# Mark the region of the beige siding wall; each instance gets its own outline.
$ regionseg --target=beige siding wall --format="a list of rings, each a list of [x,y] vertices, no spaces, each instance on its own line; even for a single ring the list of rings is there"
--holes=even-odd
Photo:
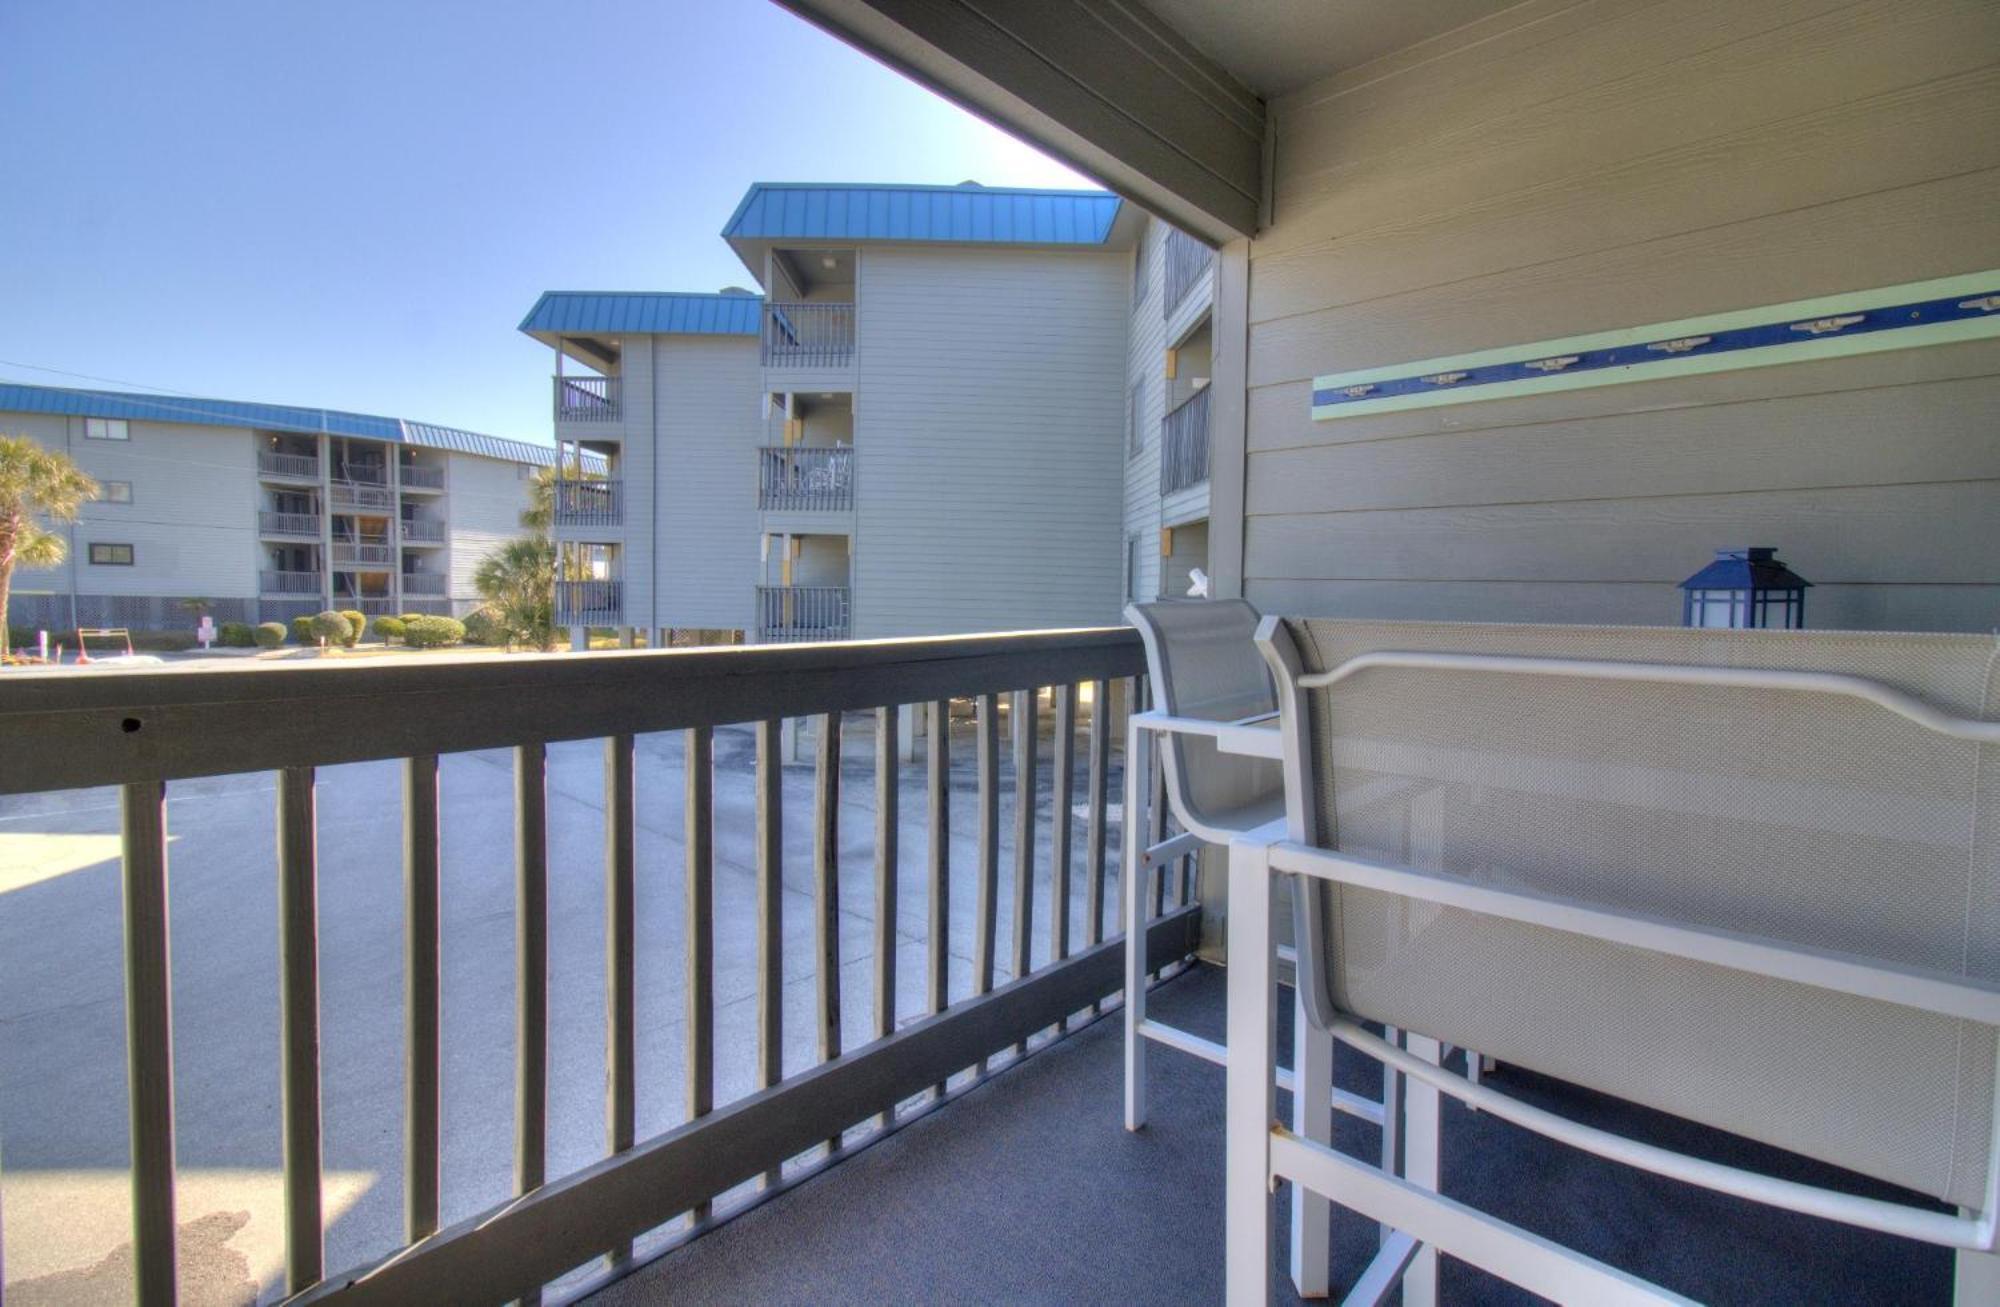
[[[443,509],[448,521],[450,594],[456,608],[469,607],[479,601],[472,577],[480,562],[499,545],[523,534],[519,517],[529,500],[533,467],[479,456],[453,453],[446,456],[446,496]]]
[[[1066,626],[1116,620],[1120,588],[1119,504],[1124,467],[1124,405],[1117,379],[1126,373],[1130,253],[869,248],[862,253],[858,306],[857,511],[853,604],[856,637]]]
[[[86,440],[83,419],[38,414],[0,413],[0,434],[28,436],[47,447],[66,452],[84,471],[100,481],[125,481],[132,485],[131,504],[94,503],[84,506],[74,527],[72,559],[58,569],[16,573],[16,591],[68,593],[74,571],[77,594],[248,599],[257,594],[256,463],[252,433],[238,428],[131,421],[126,442]],[[133,566],[90,565],[87,556],[92,542],[132,544]]]
[[[1679,620],[1676,584],[1723,545],[1770,544],[1816,585],[1807,610],[1814,626],[1987,630],[2000,616],[2000,342],[1974,343],[1315,423],[1308,414],[1312,376],[2000,267],[2000,7],[1987,0],[1777,0],[1749,5],[1711,0],[1531,0],[1507,16],[1329,79],[1278,102],[1273,226],[1251,245],[1244,589],[1265,607],[1316,614],[1659,623]]]
[[[1160,527],[1202,519],[1208,514],[1209,491],[1206,483],[1180,491],[1164,502],[1160,492],[1161,425],[1168,411],[1191,393],[1192,378],[1212,375],[1210,329],[1200,325],[1209,314],[1213,299],[1214,269],[1200,277],[1170,309],[1166,305],[1166,240],[1171,228],[1164,221],[1148,220],[1141,238],[1144,250],[1136,272],[1146,282],[1142,298],[1132,309],[1127,338],[1126,401],[1129,413],[1136,397],[1140,443],[1136,454],[1127,449],[1123,505],[1124,531],[1137,568],[1127,587],[1141,600],[1175,592],[1174,580],[1160,553]],[[1171,344],[1193,343],[1174,380],[1165,376],[1165,351]]]
[[[626,413],[637,428],[625,451],[627,514],[626,619],[634,626],[743,629],[751,624],[758,570],[757,473],[754,450],[763,441],[764,426],[759,414],[760,359],[755,337],[657,336],[628,340],[624,355]]]

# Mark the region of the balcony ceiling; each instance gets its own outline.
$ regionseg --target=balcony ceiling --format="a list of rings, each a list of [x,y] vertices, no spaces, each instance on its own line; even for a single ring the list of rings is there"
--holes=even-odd
[[[1334,72],[1352,68],[1513,6],[1518,0],[1236,0],[1221,5],[1211,0],[1141,0],[1150,11],[1257,94],[1267,100]]]

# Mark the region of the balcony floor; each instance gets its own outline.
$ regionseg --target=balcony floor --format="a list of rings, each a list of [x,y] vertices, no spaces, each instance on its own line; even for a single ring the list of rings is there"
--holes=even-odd
[[[1121,1129],[1121,1026],[1114,1014],[858,1155],[600,1292],[588,1301],[610,1307],[669,1302],[1217,1302],[1222,1297],[1222,1070],[1166,1049],[1154,1052],[1150,1126],[1136,1135]],[[1950,1303],[1953,1257],[1948,1251],[1775,1211],[1605,1163],[1445,1102],[1444,1191],[1708,1303]],[[1502,1068],[1489,1082],[1545,1108],[1721,1160],[1889,1197],[1896,1191],[1539,1077]],[[1205,966],[1156,990],[1150,1016],[1220,1038],[1224,988],[1222,972]],[[1448,1304],[1526,1303],[1539,1300],[1462,1264],[1446,1260],[1439,1297]],[[1349,1284],[1374,1250],[1374,1227],[1336,1209],[1334,1286]],[[1338,1067],[1349,1088],[1369,1093],[1380,1084],[1373,1064],[1342,1048]],[[1376,1148],[1375,1128],[1341,1117],[1340,1145],[1360,1154]],[[1280,1264],[1277,1299],[1296,1301]]]

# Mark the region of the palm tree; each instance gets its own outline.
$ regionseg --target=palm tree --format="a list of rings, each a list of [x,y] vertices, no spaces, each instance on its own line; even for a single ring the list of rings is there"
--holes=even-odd
[[[534,535],[506,542],[484,558],[474,573],[474,585],[493,610],[510,643],[519,643],[545,651],[554,645],[553,600],[557,561],[556,547],[546,536]]]
[[[82,504],[96,498],[100,487],[64,454],[49,450],[24,436],[0,436],[0,656],[8,652],[8,628],[4,620],[10,598],[12,575],[16,566],[33,569],[57,567],[67,554],[65,538],[43,524],[74,521]]]

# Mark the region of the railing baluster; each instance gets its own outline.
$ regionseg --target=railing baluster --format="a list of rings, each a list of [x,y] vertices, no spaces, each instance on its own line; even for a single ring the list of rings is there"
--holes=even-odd
[[[993,986],[997,919],[999,822],[998,813],[998,739],[997,735],[998,695],[986,692],[978,697],[977,738],[977,765],[979,812],[979,846],[973,991],[976,996],[989,992]]]
[[[175,1165],[167,841],[164,783],[151,781],[124,785],[121,798],[124,952],[130,1143],[132,1174],[136,1301],[146,1304],[172,1304],[177,1300],[175,1197]]]
[[[783,1079],[782,1038],[783,945],[782,932],[782,807],[781,722],[775,718],[758,722],[756,730],[756,846],[759,1027],[758,1032],[758,1088],[767,1088]],[[782,1168],[779,1164],[766,1172],[766,1187],[780,1183]]]
[[[1032,969],[1032,944],[1034,899],[1035,835],[1039,691],[1033,688],[1015,693],[1013,726],[1015,782],[1015,877],[1013,903],[1013,946],[1012,969],[1015,980],[1027,976]],[[1026,1051],[1024,1043],[1015,1045],[1016,1057]]]
[[[634,839],[635,741],[632,735],[615,735],[605,739],[604,755],[605,923],[607,1146],[612,1155],[630,1149],[636,1141],[636,888]],[[628,1242],[613,1251],[614,1264],[630,1259],[631,1247]]]
[[[526,1194],[545,1182],[548,1089],[547,1072],[548,1039],[546,746],[536,742],[515,747],[516,928],[517,976],[515,1192]],[[540,1301],[539,1289],[521,1301]]]
[[[407,758],[404,767],[405,957],[405,1239],[414,1243],[437,1231],[440,1222],[441,1188],[440,1084],[441,1026],[440,873],[438,759],[434,754]]]
[[[902,801],[896,756],[896,729],[902,709],[892,703],[876,710],[876,1039],[887,1039],[896,1032],[896,856]],[[884,1113],[884,1126],[888,1121],[888,1113]]]
[[[1111,681],[1097,680],[1092,682],[1093,700],[1088,768],[1088,808],[1086,842],[1086,901],[1085,944],[1092,947],[1102,941],[1106,874],[1105,853],[1109,781]]]
[[[815,925],[819,1061],[826,1062],[838,1057],[841,1051],[840,956],[839,927],[839,820],[842,714],[833,712],[821,716],[817,756],[814,823]],[[829,1152],[839,1149],[839,1136],[828,1139]]]
[[[705,1117],[714,1107],[714,987],[713,822],[713,728],[704,726],[688,729],[684,735],[684,806],[686,954],[685,971],[686,1015],[686,1098],[689,1120]],[[692,1211],[693,1220],[705,1220],[709,1214],[709,1204],[703,1201]]]
[[[1058,961],[1069,956],[1071,902],[1072,822],[1071,799],[1073,787],[1076,687],[1072,682],[1055,686],[1055,718],[1052,743],[1053,759],[1051,825],[1052,839],[1050,943],[1050,960]]]
[[[280,768],[277,782],[281,1000],[283,1193],[285,1213],[286,1280],[288,1292],[299,1293],[323,1278],[319,1006],[317,956],[316,823],[313,767]]]
[[[950,791],[949,753],[950,701],[940,699],[930,704],[930,729],[927,753],[929,862],[928,977],[927,1010],[932,1014],[942,1013],[949,1004],[950,863]],[[940,1098],[947,1088],[942,1082],[935,1089]]]

